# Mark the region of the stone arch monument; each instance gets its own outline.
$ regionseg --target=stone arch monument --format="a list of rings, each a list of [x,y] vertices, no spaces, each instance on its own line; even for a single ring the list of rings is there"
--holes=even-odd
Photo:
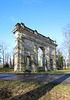
[[[14,71],[25,71],[26,65],[26,59],[28,56],[29,62],[29,70],[32,71],[37,71],[38,69],[38,48],[41,48],[43,52],[43,70],[48,70],[49,68],[52,69],[56,69],[56,45],[57,47],[56,41],[51,40],[49,37],[46,37],[42,35],[35,30],[33,30],[27,27],[22,23],[18,23],[15,25],[15,29],[12,31],[15,35],[15,52],[14,67]],[[51,60],[52,62],[54,64],[51,64]]]

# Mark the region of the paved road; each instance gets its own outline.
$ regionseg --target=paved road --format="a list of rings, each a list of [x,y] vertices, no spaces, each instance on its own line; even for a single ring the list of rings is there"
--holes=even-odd
[[[28,73],[30,74],[0,74],[0,80],[17,80],[27,82],[33,82],[31,81],[36,82],[45,82],[58,83],[64,83],[68,84],[69,83],[70,85],[70,74],[65,74],[67,75],[62,74],[56,75],[58,74],[32,74]]]

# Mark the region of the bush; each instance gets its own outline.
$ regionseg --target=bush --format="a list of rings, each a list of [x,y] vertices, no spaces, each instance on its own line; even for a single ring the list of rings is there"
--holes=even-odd
[[[9,64],[7,62],[4,66],[4,68],[9,68]]]

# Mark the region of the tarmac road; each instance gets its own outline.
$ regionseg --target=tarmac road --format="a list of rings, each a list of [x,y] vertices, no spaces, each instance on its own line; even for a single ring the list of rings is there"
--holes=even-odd
[[[0,80],[14,80],[26,82],[44,82],[57,83],[57,84],[61,83],[70,84],[70,74],[35,74],[28,73],[24,74],[0,74]]]

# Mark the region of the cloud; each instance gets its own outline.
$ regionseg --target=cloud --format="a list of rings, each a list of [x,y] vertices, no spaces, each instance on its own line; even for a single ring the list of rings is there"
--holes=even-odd
[[[12,16],[10,16],[11,19],[13,23],[21,23],[22,21],[17,18],[15,18]]]
[[[11,20],[14,22],[16,22],[15,18],[12,16],[11,15]]]

